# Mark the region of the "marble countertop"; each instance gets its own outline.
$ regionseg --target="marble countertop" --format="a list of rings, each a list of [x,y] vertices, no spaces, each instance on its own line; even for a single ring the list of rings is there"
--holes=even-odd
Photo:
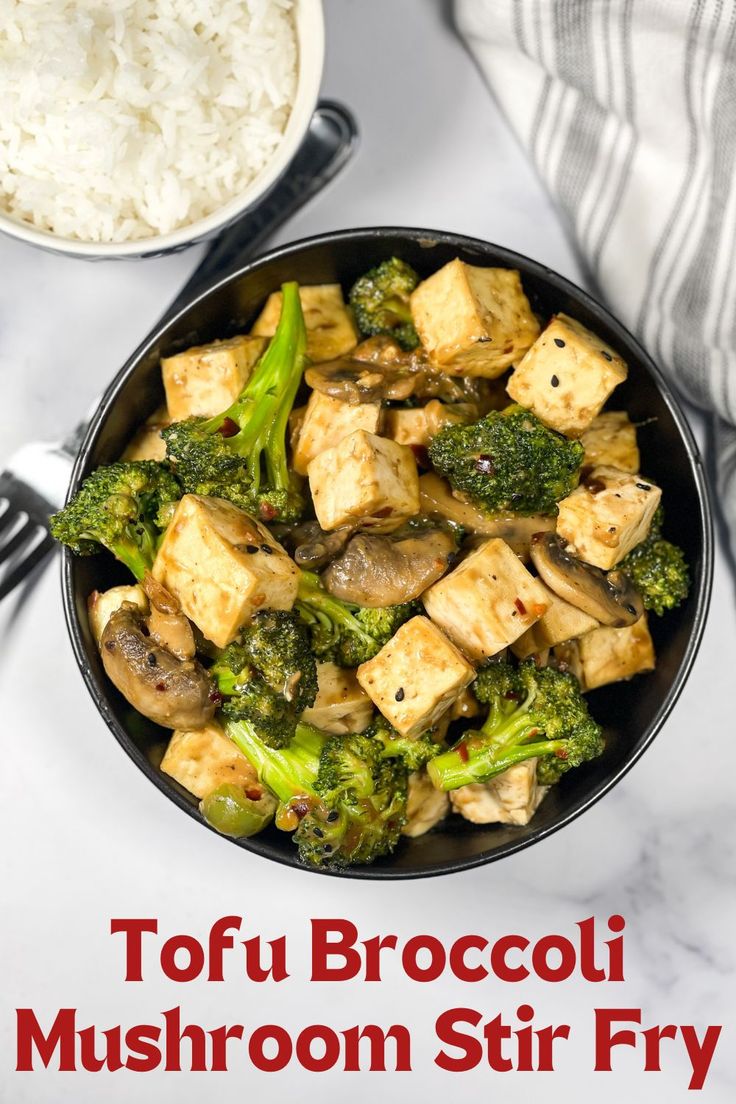
[[[311,877],[261,861],[202,830],[148,783],[111,738],[84,688],[69,647],[61,609],[58,562],[46,570],[36,587],[7,601],[0,615],[0,697],[3,703],[3,921],[4,962],[0,1100],[41,1104],[175,1100],[185,1104],[220,1086],[281,1100],[314,1090],[327,1100],[418,1099],[437,1104],[448,1096],[518,1103],[541,1091],[549,1102],[583,1099],[593,1090],[598,1101],[686,1100],[689,1064],[681,1042],[664,1042],[663,1072],[644,1077],[640,1051],[621,1055],[612,1074],[593,1074],[592,1019],[595,1006],[643,1007],[642,1024],[725,1024],[733,1020],[735,898],[732,683],[736,636],[733,587],[721,549],[717,551],[714,599],[700,655],[676,709],[650,750],[613,792],[572,825],[541,844],[498,864],[448,878],[399,884],[359,883]],[[328,56],[323,92],[349,103],[361,121],[361,148],[346,172],[278,235],[279,242],[338,227],[404,223],[466,232],[532,255],[575,280],[580,271],[553,209],[448,23],[446,5],[432,0],[328,0]],[[92,265],[44,254],[4,239],[0,241],[0,459],[28,439],[61,436],[72,426],[155,321],[197,262],[197,250],[160,260]],[[318,1019],[339,1028],[358,1023],[408,1023],[414,1035],[413,1072],[399,1076],[335,1073],[304,1075],[295,1064],[279,1074],[255,1073],[243,1059],[227,1075],[117,1074],[13,1073],[15,1006],[32,1006],[44,1023],[62,1006],[78,1007],[80,1023],[109,1026],[149,1020],[179,1003],[190,1021],[207,1024],[280,1022],[295,1030]],[[463,984],[447,975],[428,986],[407,980],[393,964],[382,984],[308,985],[309,917],[348,917],[364,938],[393,931],[401,941],[423,930],[450,940],[464,933],[573,934],[575,922],[595,914],[603,926],[613,912],[626,916],[626,981],[602,987],[585,981]],[[109,939],[110,916],[158,916],[163,935],[186,931],[204,939],[213,920],[230,913],[244,916],[246,933],[288,937],[293,976],[281,985],[253,986],[234,975],[228,983],[177,985],[151,969],[144,985],[123,984],[120,943]],[[450,1006],[476,1007],[488,1019],[503,1010],[511,1020],[522,1001],[534,1005],[539,1022],[574,1025],[553,1074],[501,1076],[483,1067],[454,1077],[433,1065],[435,1017]],[[724,1103],[736,1094],[733,1042],[723,1035],[702,1099]]]

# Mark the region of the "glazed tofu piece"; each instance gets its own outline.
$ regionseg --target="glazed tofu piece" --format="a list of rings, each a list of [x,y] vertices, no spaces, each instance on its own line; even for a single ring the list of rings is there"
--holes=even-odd
[[[463,690],[475,678],[475,671],[446,636],[426,617],[416,616],[404,624],[376,656],[358,668],[357,677],[359,683],[383,715],[403,736],[415,738],[437,723]]]
[[[589,615],[559,597],[540,580],[538,580],[545,593],[548,607],[544,615],[511,645],[511,650],[517,658],[524,659],[534,654],[539,654],[560,643],[579,637],[599,627],[599,622]]]
[[[172,422],[167,409],[165,405],[158,408],[135,433],[126,448],[122,456],[122,460],[129,461],[151,460],[160,461],[166,457],[166,445],[161,435],[161,430]]]
[[[600,411],[615,387],[627,378],[627,365],[613,349],[580,323],[563,313],[554,317],[517,366],[508,383],[507,390],[512,399],[531,410],[549,427],[572,437],[579,437]]]
[[[381,403],[369,403],[349,404],[318,391],[312,391],[298,429],[294,434],[292,460],[294,469],[301,475],[306,475],[311,461],[322,452],[337,445],[346,437],[359,430],[372,434],[380,433],[382,417]]]
[[[434,472],[427,472],[419,477],[420,499],[420,513],[427,516],[437,515],[460,525],[469,532],[481,536],[498,537],[504,540],[520,558],[526,561],[530,559],[530,545],[532,534],[556,529],[556,519],[542,515],[498,517],[490,517],[471,504],[454,497],[448,483]]]
[[[539,334],[539,325],[523,289],[519,272],[511,269],[471,266],[456,258],[420,283],[411,296],[412,317],[422,344],[433,362],[452,375],[498,378],[510,365],[518,362]]]
[[[182,611],[216,647],[224,647],[234,639],[240,629],[260,608],[291,609],[296,598],[299,574],[298,568],[265,527],[234,505],[218,498],[187,494],[181,499],[160,547],[153,568],[153,575],[179,600]]]
[[[435,788],[424,770],[413,772],[409,775],[406,812],[407,820],[402,830],[402,834],[413,839],[425,834],[442,821],[449,811],[450,805],[448,794]]]
[[[303,712],[302,716],[303,720],[325,731],[338,734],[364,731],[371,722],[373,715],[373,703],[358,682],[355,671],[341,668],[330,662],[317,664],[318,692],[313,706]]]
[[[539,581],[530,574],[509,546],[500,538],[491,538],[470,554],[454,570],[425,591],[421,597],[428,615],[473,662],[481,663],[515,641],[545,614],[549,604],[545,589]]]
[[[148,614],[149,606],[147,597],[141,585],[137,584],[130,586],[116,586],[104,592],[94,591],[89,595],[87,602],[88,620],[92,634],[98,646],[105,627],[110,617],[126,602],[131,603],[144,613]]]
[[[419,508],[419,490],[417,466],[412,451],[407,447],[363,430],[356,430],[333,447],[320,452],[310,463],[308,469],[309,482],[316,515],[322,529],[331,530],[358,520],[371,523],[371,527],[390,531],[405,519],[417,515]]]
[[[473,783],[450,792],[450,799],[453,809],[466,819],[477,824],[501,823],[516,825],[525,825],[530,821],[549,788],[537,785],[536,774],[536,759],[531,759],[511,767],[487,783]]]
[[[408,445],[414,449],[423,449],[427,447],[434,436],[445,426],[453,424],[461,424],[470,420],[451,404],[445,404],[434,398],[423,407],[403,408],[396,407],[387,409],[385,413],[385,435],[400,444]]]
[[[591,690],[611,683],[629,679],[638,674],[654,670],[656,659],[653,642],[649,631],[646,614],[632,625],[621,628],[602,627],[583,636],[578,642],[578,652],[581,671],[581,683],[584,690]]]
[[[353,349],[358,341],[358,332],[350,312],[344,301],[342,290],[339,284],[300,286],[300,297],[307,333],[307,353],[312,362],[316,363],[336,359]],[[281,315],[282,294],[280,290],[271,294],[252,328],[252,334],[261,337],[271,337],[275,332]]]
[[[593,469],[583,482],[566,498],[559,503],[557,531],[564,540],[574,547],[575,553],[579,558],[604,570],[609,570],[622,560],[630,550],[646,538],[654,515],[661,499],[661,490],[649,480],[611,467],[601,466]]]
[[[202,728],[194,730],[174,730],[161,764],[161,769],[198,798],[203,798],[220,786],[227,783],[260,789],[256,771],[247,758],[225,734],[217,722],[212,721]]]
[[[243,335],[192,348],[161,360],[161,367],[168,409],[172,420],[179,421],[193,416],[212,417],[226,410],[236,399],[247,382],[256,363],[262,355],[267,345],[265,338]]]
[[[607,411],[598,415],[583,433],[580,438],[585,450],[583,463],[584,467],[608,466],[633,474],[640,470],[640,457],[637,441],[636,428],[631,422],[626,411]]]

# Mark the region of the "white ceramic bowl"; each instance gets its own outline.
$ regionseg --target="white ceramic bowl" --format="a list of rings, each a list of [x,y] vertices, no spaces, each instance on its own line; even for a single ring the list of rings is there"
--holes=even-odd
[[[0,232],[43,249],[66,255],[98,260],[141,257],[179,251],[197,242],[214,236],[222,229],[256,204],[285,171],[304,138],[317,102],[323,69],[325,41],[322,0],[294,0],[298,55],[297,85],[293,107],[282,140],[272,158],[254,180],[238,195],[213,213],[169,233],[122,243],[86,242],[56,235],[0,211]]]

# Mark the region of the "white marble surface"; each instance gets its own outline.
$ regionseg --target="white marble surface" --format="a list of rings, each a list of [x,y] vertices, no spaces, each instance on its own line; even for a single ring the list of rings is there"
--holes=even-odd
[[[701,1099],[725,1104],[736,1092],[733,1052],[735,884],[733,829],[733,662],[736,640],[732,583],[718,551],[713,608],[693,674],[671,719],[646,756],[612,793],[573,825],[540,845],[499,864],[446,879],[388,885],[315,878],[268,864],[203,831],[148,783],[112,739],[86,693],[66,639],[56,563],[32,592],[6,604],[1,616],[0,697],[3,703],[2,926],[4,953],[0,1099],[8,1104],[193,1101],[222,1089],[279,1101],[316,1092],[324,1100],[421,1099],[436,1104],[447,1097],[520,1102],[542,1092],[550,1102],[582,1099],[684,1102],[689,1069],[681,1042],[666,1043],[662,1074],[642,1075],[640,1052],[619,1058],[613,1074],[592,1074],[592,1019],[594,1006],[643,1006],[643,1024],[728,1024]],[[361,150],[343,177],[286,228],[279,240],[351,225],[404,223],[464,231],[526,251],[575,279],[578,268],[552,210],[472,66],[444,22],[444,6],[428,0],[328,0],[329,55],[323,90],[354,107],[363,129]],[[144,263],[93,265],[51,257],[4,240],[0,242],[0,458],[29,438],[61,434],[70,427],[156,319],[197,260],[196,252]],[[62,1006],[79,1007],[81,1023],[108,1026],[150,1020],[177,1003],[191,1022],[256,1024],[277,1021],[295,1029],[319,1020],[339,1028],[358,1023],[407,1022],[414,1035],[413,1074],[306,1074],[294,1066],[279,1074],[255,1074],[244,1057],[227,1075],[14,1073],[13,1007],[33,1006],[44,1022]],[[448,939],[466,932],[572,933],[574,922],[594,913],[603,922],[615,911],[627,916],[626,983],[601,987],[582,982],[464,985],[448,976],[428,986],[410,982],[393,967],[382,984],[308,985],[308,916],[344,916],[356,922],[363,938],[392,931],[402,939],[424,930]],[[159,916],[163,933],[190,932],[203,938],[216,917],[231,913],[245,916],[249,933],[288,934],[292,977],[282,985],[252,986],[233,972],[225,985],[166,983],[152,970],[143,986],[122,983],[120,947],[107,935],[110,916]],[[511,1015],[522,1000],[535,1006],[540,1023],[572,1023],[572,1039],[561,1048],[556,1074],[504,1076],[482,1068],[453,1078],[434,1067],[433,1023],[440,1010],[459,1005]]]

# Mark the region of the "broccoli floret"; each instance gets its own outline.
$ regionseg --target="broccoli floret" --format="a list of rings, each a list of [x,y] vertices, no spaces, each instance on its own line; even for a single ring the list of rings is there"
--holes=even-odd
[[[454,747],[431,760],[426,768],[437,789],[450,790],[472,783],[484,783],[514,765],[530,758],[538,758],[537,777],[542,784],[552,784],[566,771],[600,755],[605,747],[601,728],[590,716],[577,681],[571,674],[550,668],[537,668],[533,660],[526,660],[517,669],[504,662],[493,663],[479,672],[473,689],[479,701],[488,706],[488,716],[481,729],[467,731]]]
[[[254,725],[264,741],[271,747],[283,747],[294,737],[298,714],[315,703],[317,689],[316,661],[309,648],[306,630],[296,615],[286,611],[263,610],[254,616],[252,624],[243,630],[240,638],[226,647],[209,670],[224,701],[221,713],[230,720],[248,720]]]
[[[454,489],[466,495],[479,507],[492,516],[507,513],[526,515],[540,513],[554,516],[558,513],[557,502],[568,495],[577,485],[584,452],[582,444],[545,427],[534,414],[517,405],[502,411],[493,411],[473,425],[456,425],[444,427],[429,444],[429,457],[436,471],[447,477]]]
[[[129,568],[139,582],[152,567],[161,534],[171,520],[175,504],[183,492],[168,467],[155,461],[132,461],[115,463],[97,469],[85,480],[77,493],[67,506],[50,518],[50,529],[55,539],[69,546],[77,555],[93,555],[104,547]]]
[[[297,284],[292,282],[282,285],[283,304],[278,328],[240,395],[230,408],[213,418],[192,418],[173,424],[162,431],[169,456],[186,491],[225,498],[241,508],[266,520],[294,521],[299,519],[304,509],[304,500],[298,481],[288,469],[286,438],[288,420],[306,363],[306,333]]]
[[[633,549],[616,567],[627,574],[640,594],[645,608],[661,616],[668,610],[676,608],[687,598],[690,582],[689,570],[683,551],[676,545],[662,537],[663,514],[660,507],[655,514],[647,538]]]
[[[420,343],[413,324],[409,300],[412,292],[419,282],[418,275],[409,265],[397,258],[390,258],[361,276],[353,286],[349,294],[349,301],[360,332],[365,336],[380,335],[389,335],[405,350],[413,349]]]
[[[443,750],[444,744],[437,739],[433,730],[429,730],[416,738],[403,737],[383,716],[378,715],[363,734],[380,742],[382,749],[380,753],[382,758],[400,758],[409,772],[419,770]]]
[[[246,720],[227,723],[227,733],[256,769],[259,779],[281,802],[276,818],[276,826],[294,832],[301,860],[308,864],[342,866],[368,863],[394,850],[406,817],[407,773],[401,762],[381,759],[377,742],[357,734],[334,736],[300,723],[289,746],[281,750],[271,749],[260,739],[253,725]]]
[[[295,609],[309,629],[312,652],[323,661],[331,660],[340,666],[353,668],[374,657],[403,623],[419,611],[418,605],[412,602],[389,607],[375,608],[360,607],[333,597],[325,590],[316,574],[302,570]]]

